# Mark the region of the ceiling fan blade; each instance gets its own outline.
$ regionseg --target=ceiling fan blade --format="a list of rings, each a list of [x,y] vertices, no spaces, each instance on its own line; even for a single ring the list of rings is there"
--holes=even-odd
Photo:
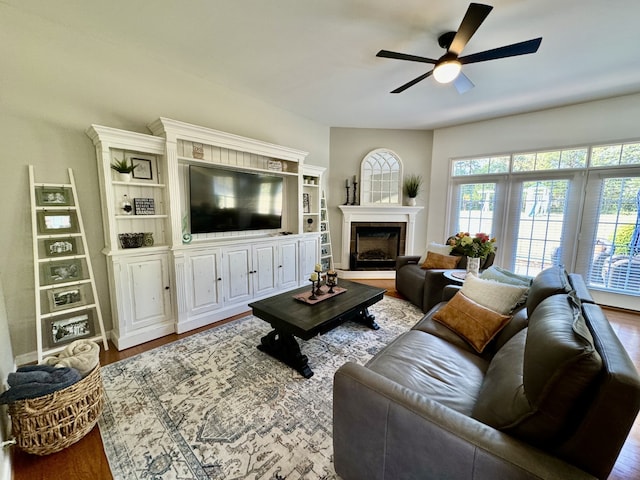
[[[538,49],[542,41],[542,37],[501,47],[457,58],[461,64],[475,63],[497,59],[535,53]]]
[[[458,29],[456,34],[447,51],[459,56],[466,45],[493,8],[492,6],[475,3],[471,3]]]
[[[396,89],[389,93],[400,93],[412,86],[416,84],[430,76],[432,74],[432,70],[416,78]]]
[[[413,55],[394,52],[386,50],[381,50],[375,55],[378,57],[382,57],[403,60],[432,64],[436,64],[438,60]]]
[[[453,82],[455,87],[459,94],[463,94],[475,87],[474,83],[461,71]]]

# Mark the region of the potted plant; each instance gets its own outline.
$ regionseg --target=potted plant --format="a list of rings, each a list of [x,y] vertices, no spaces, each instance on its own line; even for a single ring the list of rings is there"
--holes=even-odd
[[[422,176],[417,174],[410,174],[405,177],[404,182],[404,191],[409,199],[408,204],[413,207],[416,203],[415,199],[419,193],[423,182]]]
[[[111,168],[117,172],[119,177],[119,181],[131,181],[131,174],[137,166],[132,164],[133,163],[128,163],[126,159],[118,160],[117,159],[111,164]]]

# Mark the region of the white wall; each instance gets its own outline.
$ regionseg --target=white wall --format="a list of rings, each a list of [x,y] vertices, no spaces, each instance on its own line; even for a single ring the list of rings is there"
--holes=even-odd
[[[452,158],[554,148],[640,139],[638,120],[640,116],[640,94],[637,94],[559,108],[435,130],[431,182],[429,192],[429,219],[427,231],[428,238],[443,238],[451,233],[446,231],[446,218],[441,207],[447,203],[447,184],[449,161]],[[599,303],[612,304],[612,300],[596,293],[594,297]],[[637,305],[617,304],[622,307],[637,309]],[[625,301],[619,298],[615,302]]]
[[[342,213],[337,206],[345,203],[346,197],[345,180],[357,175],[359,182],[361,162],[370,151],[379,148],[386,148],[395,152],[402,160],[405,174],[414,173],[422,175],[426,183],[430,177],[432,142],[433,135],[431,131],[410,130],[342,128],[331,127],[330,170],[326,184],[327,188],[329,215],[334,261],[339,263],[342,253],[341,239],[342,231]],[[405,252],[409,254],[422,254],[426,243],[427,208],[418,215],[416,223],[416,231],[415,252]],[[422,192],[417,198],[417,206],[425,206],[427,202],[427,185],[425,185]],[[350,201],[354,198],[350,189]]]
[[[78,37],[76,33],[52,24],[45,19],[27,14],[0,4],[0,57],[2,61],[2,86],[0,96],[0,143],[2,147],[0,185],[4,200],[0,224],[0,278],[4,281],[7,310],[14,352],[18,357],[35,350],[34,289],[27,165],[34,164],[37,181],[67,182],[66,168],[73,167],[106,328],[110,329],[111,324],[105,260],[100,250],[104,247],[95,152],[85,131],[92,123],[149,134],[146,125],[160,116],[171,118],[310,152],[306,163],[329,167],[329,128],[273,106],[187,74],[157,60],[137,55],[114,45],[91,37]]]

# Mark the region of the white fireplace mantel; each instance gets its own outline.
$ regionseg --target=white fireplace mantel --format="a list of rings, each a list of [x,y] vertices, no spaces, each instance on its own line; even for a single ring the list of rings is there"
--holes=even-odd
[[[339,205],[343,215],[342,236],[341,268],[347,270],[349,266],[349,254],[351,238],[351,223],[358,222],[393,222],[406,223],[406,231],[405,252],[413,252],[415,231],[415,223],[417,214],[425,207],[419,206],[377,205]]]

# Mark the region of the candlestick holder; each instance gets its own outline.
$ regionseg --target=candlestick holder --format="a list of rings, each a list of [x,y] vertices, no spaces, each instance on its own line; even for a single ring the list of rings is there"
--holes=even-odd
[[[350,187],[348,186],[346,186],[346,200],[344,204],[345,205],[349,205],[349,193]]]
[[[334,271],[333,273],[329,272],[327,272],[326,284],[329,288],[328,292],[329,294],[333,294],[335,293],[333,289],[333,287],[337,286],[337,272]]]
[[[320,296],[324,295],[324,293],[321,289],[322,277],[321,272],[318,272],[318,278],[317,285],[315,293],[316,296]]]
[[[356,195],[357,189],[357,182],[354,181],[353,184],[353,203],[352,201],[351,205],[358,205],[357,200],[357,193]]]
[[[312,283],[311,295],[309,298],[309,300],[317,300],[317,296],[315,294],[315,287],[316,281],[311,279],[308,280]]]

